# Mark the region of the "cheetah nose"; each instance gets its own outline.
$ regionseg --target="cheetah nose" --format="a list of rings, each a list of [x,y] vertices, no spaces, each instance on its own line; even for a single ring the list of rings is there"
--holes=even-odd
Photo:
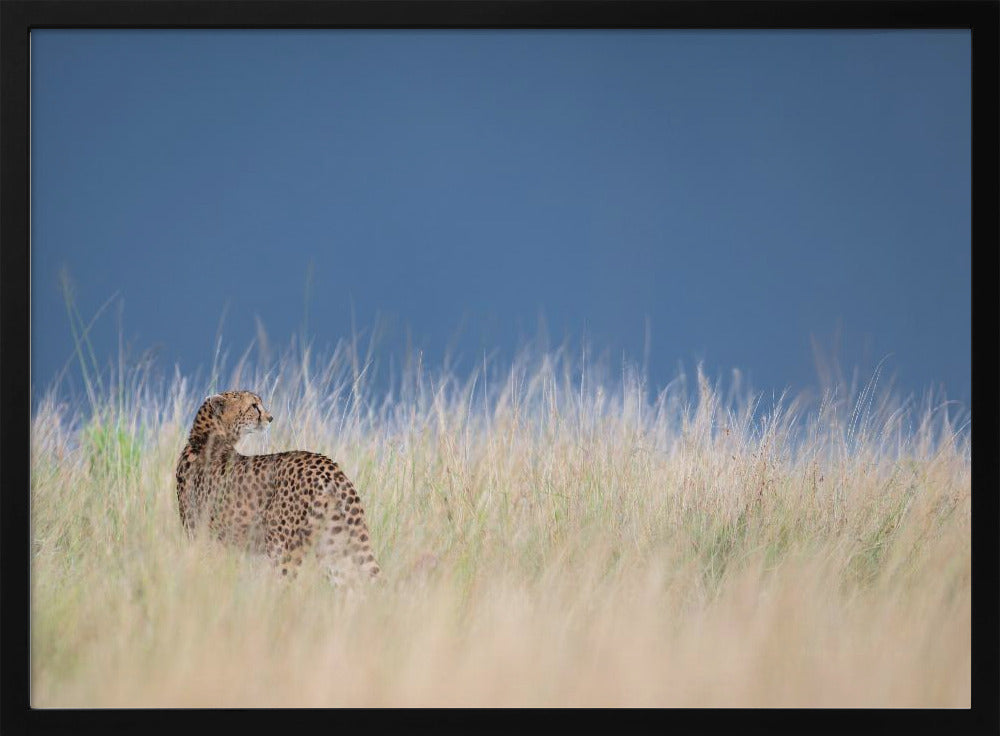
[[[274,417],[269,415],[267,418],[268,423],[272,422]]]

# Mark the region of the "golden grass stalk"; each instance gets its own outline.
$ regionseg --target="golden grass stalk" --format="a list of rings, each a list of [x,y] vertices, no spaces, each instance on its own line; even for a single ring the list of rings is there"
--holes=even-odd
[[[181,375],[156,390],[147,379],[90,390],[90,411],[83,417],[47,393],[33,415],[31,471],[32,570],[31,699],[33,707],[314,706],[970,706],[970,435],[944,408],[829,392],[818,405],[786,400],[764,409],[753,395],[734,393],[728,399],[699,372],[690,392],[683,377],[653,397],[634,371],[614,380],[558,350],[461,377],[414,366],[388,393],[376,393],[356,352],[342,346],[322,362],[292,351],[262,368],[239,361],[224,388],[249,388],[260,394],[276,418],[269,436],[247,439],[244,452],[308,449],[331,455],[356,482],[366,507],[384,582],[364,595],[333,589],[309,566],[292,584],[278,578],[266,560],[183,535],[176,508],[173,467],[201,394]]]

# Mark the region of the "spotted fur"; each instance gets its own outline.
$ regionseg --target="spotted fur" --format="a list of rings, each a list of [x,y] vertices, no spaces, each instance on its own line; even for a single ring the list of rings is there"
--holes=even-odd
[[[364,510],[353,484],[334,461],[322,455],[303,451],[251,456],[241,455],[234,447],[243,436],[266,427],[274,419],[264,408],[260,397],[248,391],[232,391],[209,397],[199,409],[176,469],[178,506],[182,525],[192,535],[204,525],[216,539],[266,554],[286,576],[295,576],[307,552],[314,550],[333,582],[340,584],[357,577],[373,579],[381,572],[373,554]]]

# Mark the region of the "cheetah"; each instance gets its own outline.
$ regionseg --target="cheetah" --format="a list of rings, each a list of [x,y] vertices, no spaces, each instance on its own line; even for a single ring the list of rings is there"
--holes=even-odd
[[[249,391],[229,391],[207,398],[198,410],[176,468],[177,497],[181,524],[191,537],[204,525],[220,541],[267,555],[286,577],[295,577],[306,553],[314,549],[332,583],[339,585],[359,578],[373,580],[381,572],[373,554],[362,505],[355,488],[337,464],[324,455],[303,451],[250,456],[240,454],[234,447],[243,436],[268,427],[274,417],[264,409],[261,397]]]

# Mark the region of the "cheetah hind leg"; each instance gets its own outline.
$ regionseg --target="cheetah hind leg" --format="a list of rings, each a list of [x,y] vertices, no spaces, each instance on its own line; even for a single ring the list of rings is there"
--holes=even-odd
[[[359,523],[353,526],[347,523],[343,515],[336,513],[326,524],[321,534],[316,548],[317,556],[331,583],[338,587],[345,586],[359,580],[373,582],[379,577],[380,569],[371,552],[366,525]]]
[[[268,530],[265,536],[265,552],[280,571],[282,576],[288,579],[295,579],[302,564],[306,548],[304,541],[306,535],[302,533],[296,534],[294,539],[289,542],[282,538],[273,530]]]

